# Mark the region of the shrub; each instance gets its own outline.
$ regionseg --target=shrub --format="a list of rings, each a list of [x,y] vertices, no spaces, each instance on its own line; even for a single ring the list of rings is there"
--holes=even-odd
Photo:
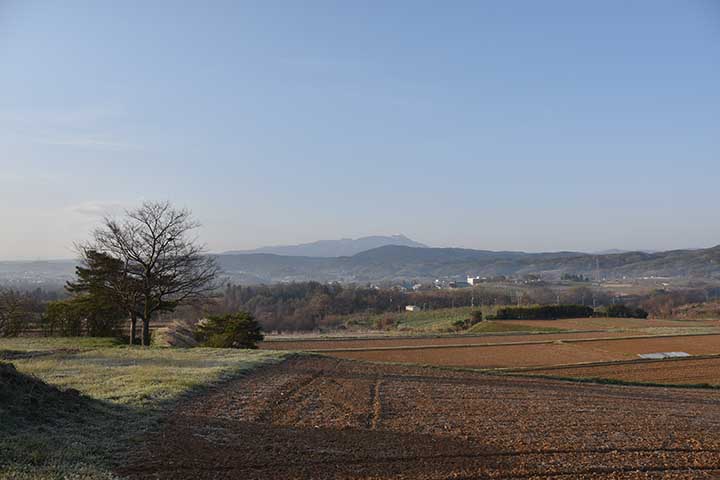
[[[470,321],[470,326],[471,326],[478,323],[483,321],[483,315],[481,310],[476,310],[472,312],[472,315]]]
[[[195,332],[195,337],[204,346],[218,348],[242,348],[253,349],[257,348],[257,342],[262,341],[263,337],[260,326],[253,316],[246,312],[238,312],[238,313],[219,316],[212,316],[201,322],[197,326]]]
[[[507,307],[498,309],[493,319],[498,320],[546,320],[566,318],[585,318],[593,316],[594,310],[590,307],[579,305],[544,305],[542,306],[520,307]]]
[[[467,319],[465,320],[459,319],[452,322],[451,326],[451,330],[458,331],[460,331],[468,328],[469,327],[469,323]]]
[[[395,317],[391,316],[383,316],[376,319],[374,323],[375,329],[380,330],[388,330],[393,328],[397,326],[398,321]]]
[[[607,317],[616,318],[636,318],[645,319],[649,316],[648,312],[640,308],[629,307],[625,305],[611,305],[605,309],[604,313]]]

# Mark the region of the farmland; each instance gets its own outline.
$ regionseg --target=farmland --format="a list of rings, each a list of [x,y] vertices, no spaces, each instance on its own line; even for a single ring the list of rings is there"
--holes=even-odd
[[[501,323],[513,325],[522,325],[539,328],[541,327],[565,329],[618,329],[629,330],[633,329],[666,328],[682,329],[687,328],[712,327],[720,327],[720,321],[714,320],[702,320],[696,321],[668,319],[643,319],[621,318],[584,318],[578,319],[538,320],[505,320]]]
[[[161,431],[148,437],[148,448],[118,472],[130,478],[191,479],[230,478],[276,479],[397,478],[430,479],[458,478],[661,479],[717,478],[720,472],[720,392],[579,384],[542,379],[496,377],[473,372],[361,363],[327,358],[300,357],[261,371],[177,408]]]
[[[564,340],[623,337],[632,336],[647,336],[643,331],[613,331],[609,332],[599,331],[533,334],[524,333],[485,335],[424,336],[359,338],[330,339],[278,340],[263,342],[260,348],[274,350],[301,350],[326,353],[344,350],[356,350],[361,351],[384,350],[395,348],[404,349],[419,348],[485,346],[494,345],[540,343],[549,343]]]
[[[720,357],[715,356],[710,358],[685,358],[647,361],[619,362],[607,364],[584,366],[573,366],[535,369],[525,371],[525,373],[537,375],[545,375],[570,378],[578,378],[608,380],[617,380],[629,382],[682,385],[707,385],[720,386]]]
[[[640,331],[622,331],[553,333],[529,335],[498,335],[427,338],[419,337],[403,339],[393,338],[387,339],[333,340],[286,342],[265,342],[262,348],[281,348],[287,350],[308,350],[347,359],[486,369],[491,368],[511,368],[635,359],[641,354],[663,351],[682,351],[694,355],[720,354],[720,334],[647,335]]]
[[[0,360],[13,363],[21,376],[18,409],[9,410],[11,421],[2,425],[0,478],[38,480],[67,478],[190,479],[231,478],[361,479],[528,478],[585,479],[718,478],[720,466],[720,334],[710,321],[584,319],[548,321],[546,326],[506,321],[519,331],[466,334],[398,334],[351,337],[291,336],[268,338],[257,352],[208,349],[150,348],[133,350],[108,339],[7,339],[0,341]],[[638,360],[638,353],[681,351],[704,357],[656,361]],[[28,395],[40,398],[39,407],[26,407]],[[44,433],[52,427],[52,440]]]

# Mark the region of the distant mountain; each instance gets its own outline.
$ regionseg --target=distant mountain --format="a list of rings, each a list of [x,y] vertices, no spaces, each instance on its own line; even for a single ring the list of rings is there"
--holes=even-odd
[[[76,261],[72,260],[46,260],[44,261],[0,261],[0,286],[10,286],[14,288],[25,289],[43,288],[48,289],[57,289],[62,288],[66,281],[70,280],[74,277]]]
[[[401,234],[389,236],[370,236],[354,239],[322,240],[309,243],[294,245],[263,247],[251,250],[226,252],[225,254],[271,254],[287,256],[328,257],[334,257],[351,256],[361,252],[389,245],[393,245],[410,247],[427,248],[427,246],[412,240]]]
[[[603,255],[572,252],[531,253],[507,251],[492,251],[451,248],[412,247],[397,245],[386,245],[347,256],[328,257],[279,255],[268,253],[234,253],[215,255],[219,265],[229,281],[242,284],[252,284],[315,280],[321,282],[370,283],[411,280],[431,281],[437,278],[462,278],[466,275],[493,276],[519,276],[527,274],[539,274],[548,279],[559,279],[563,273],[580,274],[592,277],[598,272],[602,278],[614,279],[648,277],[680,277],[704,279],[720,279],[720,246],[705,249],[679,250],[653,253],[629,252]],[[0,262],[0,285],[8,284],[26,288],[58,286],[73,276],[75,261],[59,261],[55,262]]]
[[[612,249],[609,249],[605,250],[592,252],[593,255],[605,255],[616,254],[629,253],[634,251],[634,250]],[[656,253],[659,251],[655,250],[635,250],[645,253]]]
[[[431,281],[436,278],[461,278],[466,275],[485,276],[539,274],[551,279],[559,279],[563,273],[581,274],[592,277],[598,272],[604,278],[635,278],[648,276],[667,277],[720,278],[720,247],[696,250],[679,250],[655,253],[631,252],[603,255],[572,252],[533,253],[517,252],[500,252],[452,248],[420,248],[389,245],[366,251],[347,257],[328,258],[287,256],[268,254],[242,254],[218,255],[218,261],[230,279],[261,278],[264,283],[314,280],[324,282],[332,281],[362,283],[388,281],[417,280]]]

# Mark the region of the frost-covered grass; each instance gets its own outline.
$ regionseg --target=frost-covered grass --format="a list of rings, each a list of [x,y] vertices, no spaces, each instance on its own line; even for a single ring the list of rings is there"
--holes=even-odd
[[[181,397],[200,391],[214,383],[241,375],[252,368],[279,361],[286,355],[282,352],[200,348],[192,349],[123,347],[108,339],[0,339],[0,359],[15,365],[20,383],[12,384],[6,379],[0,385],[0,478],[44,479],[77,478],[111,478],[112,467],[123,459],[144,434],[156,427],[159,421]],[[45,387],[40,381],[56,386],[61,390],[76,389],[82,396],[67,395]]]

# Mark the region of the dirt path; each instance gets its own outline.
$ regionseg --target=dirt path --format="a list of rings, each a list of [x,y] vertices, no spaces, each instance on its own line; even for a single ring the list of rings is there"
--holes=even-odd
[[[575,479],[719,478],[720,474],[720,392],[576,384],[537,379],[495,377],[472,373],[427,368],[378,365],[337,359],[302,357],[260,371],[180,406],[161,432],[148,439],[147,454],[134,457],[134,463],[118,473],[133,478],[191,479],[419,479],[542,478]]]

